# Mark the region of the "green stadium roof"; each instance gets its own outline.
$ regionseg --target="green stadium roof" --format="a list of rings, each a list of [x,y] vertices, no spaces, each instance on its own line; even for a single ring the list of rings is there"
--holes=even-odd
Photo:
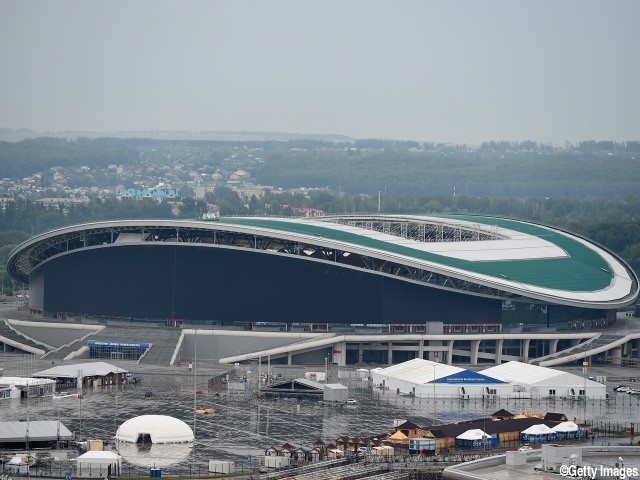
[[[306,250],[321,247],[327,251],[338,251],[400,265],[490,289],[508,294],[555,303],[592,308],[615,308],[633,303],[638,297],[638,278],[625,262],[609,251],[583,238],[549,226],[495,217],[443,215],[420,216],[414,215],[367,215],[304,218],[228,217],[217,221],[155,220],[128,220],[92,223],[67,227],[35,236],[10,253],[7,268],[12,277],[23,282],[27,281],[32,270],[40,263],[71,249],[104,247],[137,238],[140,243],[154,241],[173,242],[186,246],[217,247],[216,241],[188,243],[180,232],[203,232],[197,235],[209,237],[208,231],[236,235],[262,237],[299,245]],[[450,288],[444,285],[403,276],[406,281],[426,282],[434,288]],[[235,243],[232,248],[258,248],[256,242]],[[330,261],[326,259],[307,256],[309,260]],[[371,274],[389,274],[370,268]],[[356,265],[342,264],[346,268],[361,268]]]
[[[508,282],[546,289],[570,292],[595,292],[610,289],[616,276],[625,275],[630,285],[632,279],[626,274],[626,268],[620,268],[619,260],[597,246],[571,234],[544,226],[513,220],[492,217],[435,215],[430,217],[445,222],[451,220],[477,225],[496,227],[509,232],[515,232],[553,244],[566,255],[549,258],[527,257],[518,259],[508,258],[476,261],[454,257],[417,248],[418,242],[411,246],[404,242],[400,243],[371,237],[364,229],[336,229],[325,226],[319,221],[293,221],[282,219],[258,218],[222,218],[221,223],[256,227],[293,234],[313,236],[388,253],[481,275],[491,277],[503,283]],[[484,242],[480,241],[476,244],[481,251]],[[508,238],[496,242],[508,242]],[[450,245],[455,248],[455,241]]]

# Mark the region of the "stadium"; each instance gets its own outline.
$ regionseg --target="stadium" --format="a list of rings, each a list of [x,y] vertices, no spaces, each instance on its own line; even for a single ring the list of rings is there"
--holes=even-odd
[[[29,285],[31,313],[54,318],[87,316],[165,322],[190,322],[210,325],[307,331],[344,331],[348,327],[376,327],[391,332],[427,333],[430,322],[444,324],[445,332],[465,332],[469,328],[499,331],[504,325],[530,329],[596,330],[616,322],[616,309],[632,304],[638,297],[638,278],[626,262],[615,254],[589,240],[555,227],[496,217],[440,215],[421,216],[371,215],[306,218],[222,218],[216,221],[154,220],[105,221],[66,227],[35,236],[11,251],[6,268],[14,280]]]

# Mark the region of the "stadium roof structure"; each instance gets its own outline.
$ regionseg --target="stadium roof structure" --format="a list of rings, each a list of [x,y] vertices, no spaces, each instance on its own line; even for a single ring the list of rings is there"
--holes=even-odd
[[[293,256],[307,260],[324,262],[450,291],[504,300],[531,300],[578,307],[608,309],[629,305],[638,298],[638,277],[620,257],[587,239],[550,226],[496,217],[441,215],[354,215],[308,218],[232,217],[215,221],[159,220],[130,220],[101,222],[72,226],[37,235],[14,249],[9,256],[7,270],[14,279],[27,284],[31,271],[49,259],[79,249],[160,242],[197,246],[260,250],[265,253]]]

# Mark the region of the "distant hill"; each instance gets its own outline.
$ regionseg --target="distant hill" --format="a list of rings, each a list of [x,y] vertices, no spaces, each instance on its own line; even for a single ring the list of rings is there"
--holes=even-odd
[[[315,134],[279,132],[243,131],[203,131],[199,132],[177,131],[127,131],[107,132],[85,131],[61,131],[53,132],[49,131],[39,132],[26,128],[15,129],[7,128],[0,128],[0,141],[18,141],[29,138],[45,137],[64,138],[86,137],[93,138],[107,137],[116,138],[145,138],[161,140],[198,140],[221,141],[248,141],[252,140],[259,141],[283,141],[307,139],[337,142],[354,142],[352,138],[344,135],[336,134]]]

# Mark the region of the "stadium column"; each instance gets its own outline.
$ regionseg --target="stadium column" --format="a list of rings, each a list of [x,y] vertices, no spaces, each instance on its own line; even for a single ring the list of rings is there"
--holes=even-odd
[[[552,354],[557,352],[557,348],[559,340],[558,338],[554,338],[556,339],[551,339],[549,342],[549,351],[548,349],[549,354]]]
[[[419,341],[418,350],[418,358],[423,359],[424,357],[424,336],[421,336]]]
[[[522,349],[521,353],[522,361],[523,363],[527,363],[529,358],[530,338],[527,338],[522,341]]]
[[[340,357],[339,364],[341,366],[346,366],[347,356],[347,342],[343,340],[340,344],[340,349],[342,353]]]
[[[454,340],[448,340],[448,346],[447,359],[447,363],[448,365],[452,365],[453,352]]]
[[[606,351],[606,355],[611,357],[613,366],[614,365],[619,365],[621,364],[622,354],[622,347],[619,345],[612,349],[607,352]]]
[[[481,340],[477,339],[479,340],[473,340],[471,341],[470,350],[470,362],[473,366],[474,365],[478,363],[478,357],[479,347]]]
[[[502,354],[504,339],[500,338],[502,339],[497,340],[496,343],[496,350],[495,354],[496,358],[496,364],[498,365],[502,363]]]
[[[388,365],[392,365],[393,363],[393,345],[392,341],[389,341],[388,344],[388,359],[387,363]]]

